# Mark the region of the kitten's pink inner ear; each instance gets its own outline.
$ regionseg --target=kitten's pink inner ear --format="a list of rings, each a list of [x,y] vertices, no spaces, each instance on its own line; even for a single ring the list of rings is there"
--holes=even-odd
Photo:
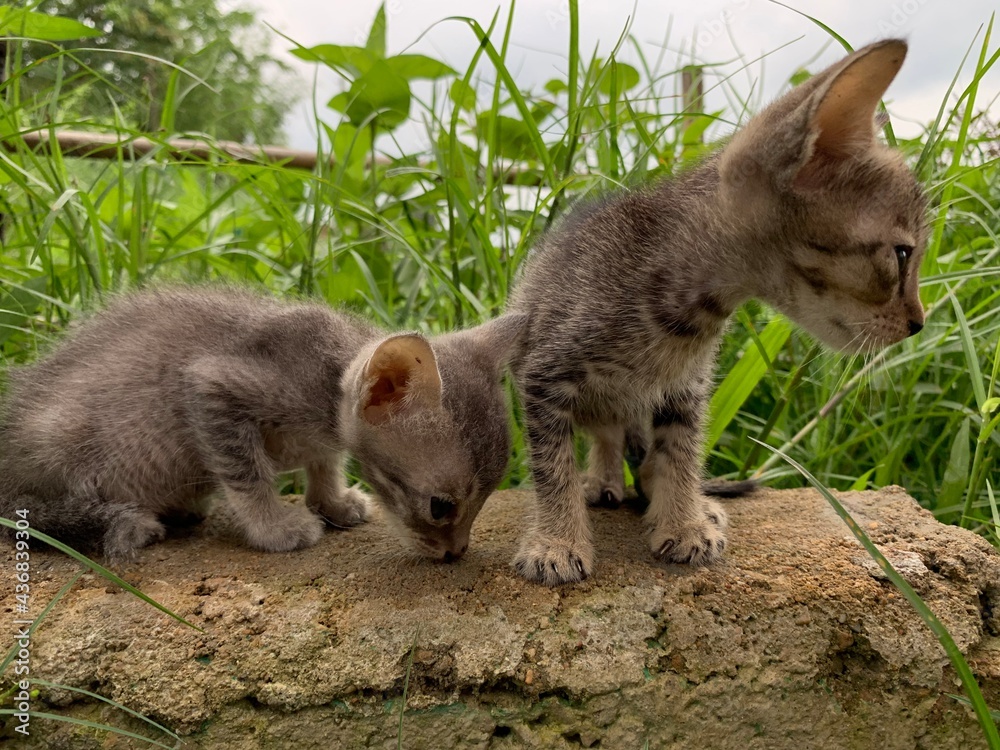
[[[848,156],[869,147],[873,141],[875,111],[882,97],[901,67],[906,53],[906,44],[896,39],[874,47],[854,61],[838,74],[827,90],[813,117],[813,125],[818,132],[813,148],[832,157]]]
[[[364,419],[374,425],[382,424],[395,415],[407,411],[439,407],[441,400],[441,381],[434,353],[427,341],[418,335],[402,335],[390,338],[380,344],[366,365],[364,377],[366,388],[362,413]]]

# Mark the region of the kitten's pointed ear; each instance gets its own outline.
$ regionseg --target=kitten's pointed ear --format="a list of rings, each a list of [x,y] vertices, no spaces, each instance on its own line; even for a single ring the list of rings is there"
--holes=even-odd
[[[527,330],[529,315],[521,313],[506,313],[465,333],[473,338],[478,348],[492,360],[497,368],[503,367],[510,358]]]
[[[876,110],[882,97],[897,74],[906,56],[907,46],[903,40],[893,39],[874,44],[855,53],[817,94],[819,98],[809,120],[809,127],[813,136],[808,157],[795,176],[794,183],[797,187],[809,187],[818,177],[824,166],[841,159],[850,158],[869,149],[874,143],[876,123]]]
[[[435,355],[428,341],[418,334],[402,334],[388,338],[380,343],[364,367],[362,382],[361,415],[364,420],[373,425],[381,425],[396,415],[416,410],[441,408],[441,379]]]

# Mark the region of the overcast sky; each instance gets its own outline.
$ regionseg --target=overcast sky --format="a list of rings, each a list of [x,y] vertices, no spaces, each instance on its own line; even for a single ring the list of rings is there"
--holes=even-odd
[[[732,79],[747,93],[754,81],[766,100],[773,98],[796,68],[820,55],[809,67],[813,72],[843,55],[841,48],[807,18],[767,0],[700,0],[696,2],[637,1],[634,7],[628,0],[580,0],[580,50],[608,54],[633,16],[631,32],[652,60],[666,47],[663,70],[671,70],[683,52],[705,62],[766,57]],[[916,133],[905,121],[924,122],[933,119],[949,84],[978,30],[977,45],[966,64],[959,83],[968,83],[984,30],[997,0],[787,0],[787,4],[824,22],[857,47],[881,38],[900,35],[910,41],[909,57],[887,96],[897,131]],[[504,20],[510,3],[493,0],[386,0],[389,53],[425,52],[464,72],[477,44],[472,31],[463,22],[442,20],[450,16],[474,16],[485,28],[499,7]],[[306,47],[322,43],[363,44],[380,1],[376,0],[230,0],[225,4],[255,7],[259,18]],[[509,64],[521,88],[538,87],[553,76],[565,77],[569,29],[567,0],[520,0],[515,11]],[[310,104],[303,103],[289,114],[285,127],[291,146],[308,149],[316,145]],[[301,63],[287,54],[288,42],[275,40],[275,54],[293,64],[300,73],[305,101],[310,99],[315,65]],[[337,77],[328,71],[319,71],[317,86],[320,107],[340,88]],[[979,100],[984,104],[1000,93],[1000,70],[994,70],[981,86]],[[726,106],[720,92],[707,99],[708,110]],[[1000,40],[1000,28],[994,30],[991,52]],[[620,59],[635,61],[635,53],[629,48]],[[479,70],[491,75],[487,64],[481,61]],[[320,115],[334,123],[335,113]],[[996,114],[1000,108],[995,102],[990,112]]]

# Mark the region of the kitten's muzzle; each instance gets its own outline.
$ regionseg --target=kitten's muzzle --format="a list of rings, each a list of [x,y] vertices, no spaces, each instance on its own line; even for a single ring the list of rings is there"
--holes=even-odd
[[[925,325],[921,322],[912,319],[908,321],[908,326],[909,336],[913,336],[920,332]]]
[[[425,552],[430,558],[438,562],[449,563],[455,562],[467,551],[468,545],[468,537],[462,540],[444,541],[440,539],[424,538],[422,540]]]

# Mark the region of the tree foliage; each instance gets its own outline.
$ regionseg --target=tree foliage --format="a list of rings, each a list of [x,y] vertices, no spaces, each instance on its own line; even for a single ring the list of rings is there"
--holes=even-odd
[[[280,138],[282,117],[295,98],[289,68],[273,59],[254,13],[247,10],[221,10],[214,0],[108,0],[100,3],[83,0],[42,0],[35,10],[78,21],[102,33],[100,37],[62,42],[65,55],[49,44],[34,42],[24,46],[22,93],[40,107],[47,107],[53,91],[60,91],[60,119],[75,118],[111,123],[119,113],[132,128],[173,132],[205,132],[218,138],[246,142],[271,142]]]

